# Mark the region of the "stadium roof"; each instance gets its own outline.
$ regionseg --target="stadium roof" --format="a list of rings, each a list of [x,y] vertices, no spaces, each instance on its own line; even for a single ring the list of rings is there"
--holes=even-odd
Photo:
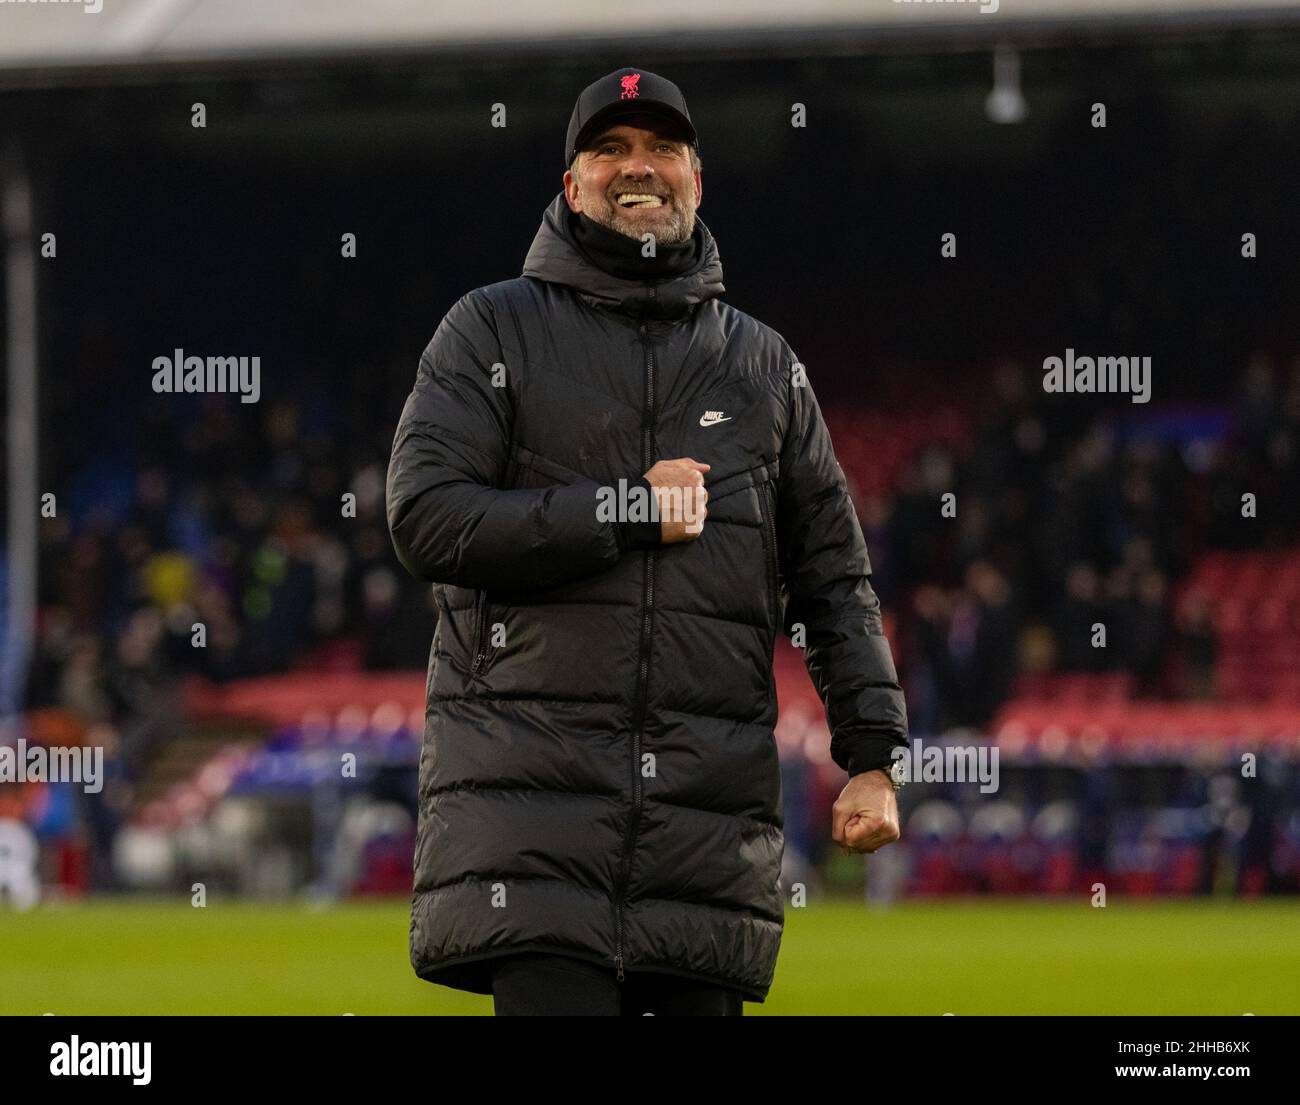
[[[729,0],[705,4],[697,0],[660,0],[644,7],[599,0],[500,0],[472,5],[455,0],[77,0],[0,0],[0,69],[47,69],[245,59],[258,56],[315,55],[436,48],[566,47],[645,41],[658,47],[683,45],[683,36],[741,49],[748,43],[776,37],[803,44],[832,34],[902,39],[955,34],[984,38],[1050,28],[1118,31],[1300,20],[1300,6],[1292,0],[798,0]]]

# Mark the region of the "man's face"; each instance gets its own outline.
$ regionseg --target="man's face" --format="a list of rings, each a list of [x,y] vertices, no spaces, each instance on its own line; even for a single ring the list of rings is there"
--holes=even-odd
[[[565,196],[572,211],[585,213],[590,219],[638,241],[649,231],[659,243],[686,242],[694,232],[695,212],[703,197],[700,171],[692,167],[689,145],[680,133],[672,129],[672,122],[656,115],[627,115],[600,129],[586,148],[579,152],[572,169],[564,173]]]

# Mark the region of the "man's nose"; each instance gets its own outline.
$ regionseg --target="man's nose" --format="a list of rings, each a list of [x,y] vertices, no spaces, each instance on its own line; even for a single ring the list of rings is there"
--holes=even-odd
[[[640,179],[654,174],[654,168],[648,156],[643,154],[635,153],[629,155],[622,165],[621,169],[623,177],[633,177]]]

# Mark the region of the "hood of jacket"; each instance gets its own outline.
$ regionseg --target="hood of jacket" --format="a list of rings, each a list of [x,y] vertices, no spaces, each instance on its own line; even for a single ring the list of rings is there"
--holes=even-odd
[[[694,233],[698,246],[698,260],[690,269],[676,276],[641,281],[617,277],[589,261],[576,242],[570,224],[572,214],[561,190],[548,207],[526,257],[522,275],[573,288],[585,302],[592,306],[636,317],[669,319],[682,317],[698,304],[723,294],[722,267],[715,239],[697,214]]]

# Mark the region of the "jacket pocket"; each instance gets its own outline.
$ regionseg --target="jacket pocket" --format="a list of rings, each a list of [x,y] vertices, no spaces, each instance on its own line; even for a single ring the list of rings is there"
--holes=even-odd
[[[438,664],[438,638],[436,630],[431,643],[426,672],[426,685],[425,702],[427,707],[433,696],[433,690]]]
[[[767,480],[757,486],[759,498],[770,601],[774,624],[774,635],[781,631],[783,619],[781,596],[783,581],[780,565],[775,518],[776,510],[774,481]]]
[[[473,658],[469,674],[472,679],[485,670],[495,650],[491,643],[492,633],[490,618],[491,606],[487,590],[479,590],[476,603],[475,624],[473,639]]]

